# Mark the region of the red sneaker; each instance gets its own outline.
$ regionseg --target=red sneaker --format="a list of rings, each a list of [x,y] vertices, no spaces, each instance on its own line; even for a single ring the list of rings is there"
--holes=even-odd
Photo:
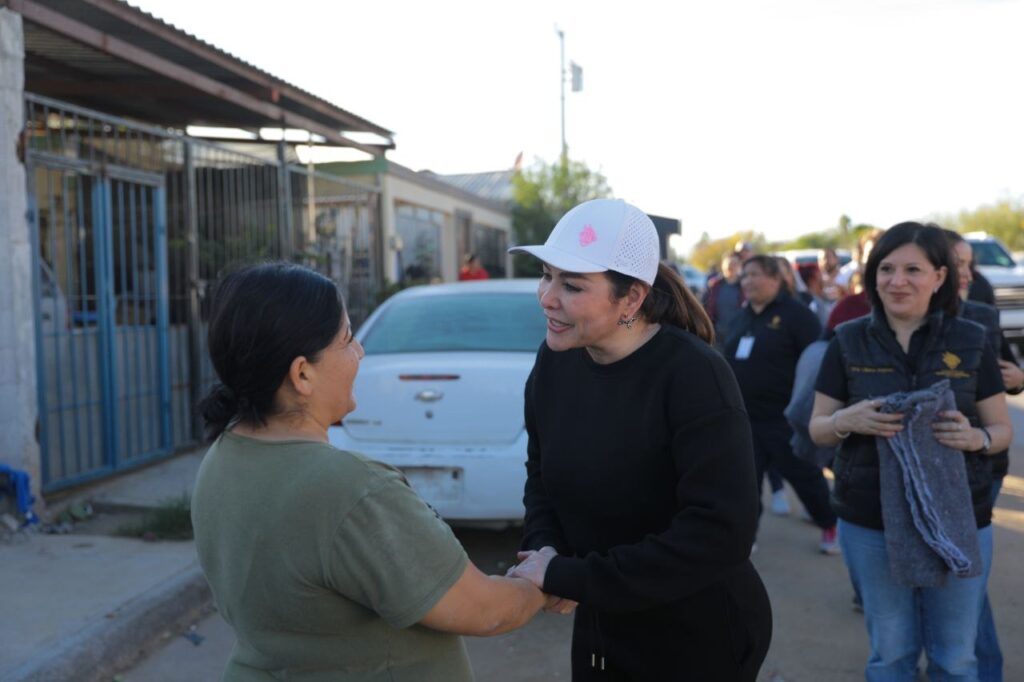
[[[820,544],[819,546],[822,553],[828,555],[839,555],[841,551],[838,541],[837,527],[833,526],[823,530]]]

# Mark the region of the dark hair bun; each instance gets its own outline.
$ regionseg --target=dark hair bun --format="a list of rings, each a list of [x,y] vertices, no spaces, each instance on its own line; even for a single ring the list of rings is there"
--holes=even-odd
[[[207,437],[214,437],[222,432],[238,414],[238,400],[233,391],[225,385],[217,383],[202,400],[199,405],[199,411],[206,425]]]

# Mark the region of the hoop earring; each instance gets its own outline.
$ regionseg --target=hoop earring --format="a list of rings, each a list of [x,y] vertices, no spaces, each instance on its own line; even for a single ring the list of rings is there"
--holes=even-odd
[[[628,330],[632,330],[633,326],[637,319],[635,315],[631,318],[627,319],[621,319],[616,323],[620,326],[625,326]]]

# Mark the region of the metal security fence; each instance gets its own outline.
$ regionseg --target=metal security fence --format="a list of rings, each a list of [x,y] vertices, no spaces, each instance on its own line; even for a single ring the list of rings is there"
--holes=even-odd
[[[338,282],[344,295],[352,322],[357,325],[366,318],[375,306],[381,275],[377,264],[381,262],[381,245],[376,227],[379,223],[377,202],[367,200],[364,195],[353,193],[353,188],[336,177],[307,169],[292,167],[289,172],[290,199],[294,250],[291,259],[315,269]]]
[[[285,162],[282,147],[270,147],[266,156],[244,152],[29,94],[26,98],[26,160],[32,226],[43,491],[53,491],[160,458],[200,440],[200,426],[193,407],[215,380],[205,344],[210,289],[222,273],[247,263],[282,258],[305,264],[336,280],[346,295],[354,323],[372,311],[380,285],[376,189]]]

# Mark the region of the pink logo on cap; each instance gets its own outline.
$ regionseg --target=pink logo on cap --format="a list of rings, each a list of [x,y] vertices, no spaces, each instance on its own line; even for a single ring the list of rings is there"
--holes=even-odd
[[[597,233],[590,224],[587,224],[579,234],[579,243],[581,247],[586,247],[597,240]]]

